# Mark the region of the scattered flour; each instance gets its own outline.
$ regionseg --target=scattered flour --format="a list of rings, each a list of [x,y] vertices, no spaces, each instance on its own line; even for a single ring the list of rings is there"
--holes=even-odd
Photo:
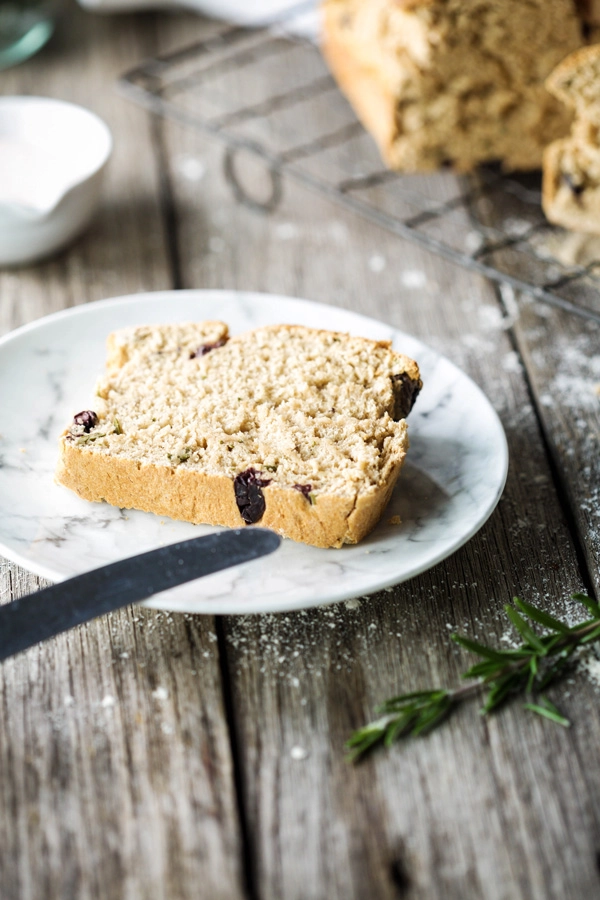
[[[504,231],[511,237],[520,237],[527,233],[532,228],[532,223],[527,220],[515,217],[506,217],[503,222]]]
[[[369,258],[368,262],[368,266],[371,271],[375,273],[380,273],[385,269],[387,264],[386,260],[383,256],[379,255],[374,255]]]
[[[420,270],[410,270],[410,269],[402,272],[400,276],[400,282],[404,288],[415,289],[424,288],[427,284],[427,278],[424,272]]]
[[[472,254],[477,253],[482,248],[485,243],[485,239],[481,233],[474,231],[469,231],[465,238],[465,249]]]
[[[519,374],[522,372],[522,364],[516,351],[510,351],[504,355],[502,359],[502,367],[505,372]]]
[[[285,223],[280,223],[275,226],[274,233],[276,239],[283,241],[289,241],[294,239],[299,236],[300,232],[299,228],[294,224],[290,222],[283,222]]]
[[[338,246],[343,246],[347,243],[349,236],[348,228],[345,223],[335,220],[330,222],[327,229],[328,235]]]
[[[221,253],[225,250],[226,244],[223,238],[218,236],[214,236],[209,239],[209,248],[211,252],[216,253]]]
[[[304,748],[298,745],[291,748],[290,753],[291,758],[296,761],[302,761],[308,758],[309,752]]]
[[[597,335],[582,334],[576,337],[570,336],[563,339],[559,337],[555,343],[554,358],[555,373],[548,385],[548,390],[541,396],[540,401],[544,406],[551,406],[556,403],[559,407],[569,410],[574,416],[577,412],[586,413],[600,412],[600,391],[598,385],[600,377],[600,356]],[[543,370],[548,366],[547,351],[542,340],[532,354],[534,364]]]
[[[600,688],[600,659],[592,652],[586,652],[579,660],[578,668],[592,683],[596,687]]]
[[[201,181],[204,177],[207,171],[206,166],[203,161],[195,157],[184,155],[178,155],[175,160],[175,168],[177,173],[186,180],[195,183]]]
[[[163,687],[157,687],[152,693],[153,698],[160,701],[168,700],[168,691]]]
[[[503,314],[502,310],[497,306],[493,305],[483,305],[478,308],[477,313],[479,324],[484,331],[491,332],[505,331],[510,329],[516,322],[518,315],[518,311],[509,309],[508,315]]]

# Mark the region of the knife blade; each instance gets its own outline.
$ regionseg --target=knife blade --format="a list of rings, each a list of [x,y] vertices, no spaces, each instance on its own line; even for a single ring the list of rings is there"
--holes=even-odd
[[[173,544],[113,563],[74,577],[0,607],[0,662],[40,642],[83,623],[132,603],[139,602],[168,589],[224,569],[268,555],[279,547],[282,539],[272,531],[259,528],[245,528],[216,533]]]

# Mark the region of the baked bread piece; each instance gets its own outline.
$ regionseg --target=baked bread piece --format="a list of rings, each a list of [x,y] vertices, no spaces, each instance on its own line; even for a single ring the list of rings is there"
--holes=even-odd
[[[229,339],[224,323],[205,323],[138,327],[117,331],[108,338],[107,376],[99,382],[93,410],[82,411],[61,437],[57,481],[89,500],[104,500],[120,507],[140,509],[192,522],[231,526],[258,523],[293,539],[326,548],[359,541],[374,527],[390,497],[408,449],[406,417],[421,387],[417,363],[391,349],[390,342],[380,342],[297,326],[269,326]]]
[[[574,109],[576,118],[574,126],[576,130],[581,121],[593,123],[600,126],[600,44],[581,48],[564,59],[552,72],[546,80],[546,88],[565,104]]]
[[[448,164],[463,172],[484,161],[499,160],[509,169],[539,168],[545,144],[568,133],[570,113],[545,91],[544,79],[565,56],[583,44],[582,28],[572,0],[403,0],[323,0],[324,35],[323,52],[336,79],[367,129],[374,135],[386,163],[394,169],[412,172],[432,170]]]
[[[547,79],[547,89],[575,111],[575,121],[569,137],[552,143],[544,154],[542,204],[548,220],[572,230],[600,234],[600,44],[581,49],[567,57]]]

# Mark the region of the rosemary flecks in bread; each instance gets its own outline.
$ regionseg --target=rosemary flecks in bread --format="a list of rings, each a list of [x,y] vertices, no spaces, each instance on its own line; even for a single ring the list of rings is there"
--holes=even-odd
[[[80,414],[62,436],[57,480],[86,498],[145,510],[194,522],[235,526],[256,521],[294,539],[325,547],[357,542],[375,525],[394,487],[408,447],[406,417],[421,387],[417,363],[391,349],[390,344],[297,326],[267,326],[228,340],[227,326],[217,322],[127,328],[110,335],[106,375],[99,383],[92,418]]]

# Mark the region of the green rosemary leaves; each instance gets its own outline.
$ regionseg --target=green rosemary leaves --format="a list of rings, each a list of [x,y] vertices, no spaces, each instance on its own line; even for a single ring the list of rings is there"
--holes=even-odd
[[[514,649],[495,649],[458,635],[453,635],[453,640],[480,658],[463,676],[471,683],[454,690],[437,689],[401,695],[385,702],[378,710],[380,717],[354,733],[347,742],[348,759],[355,761],[380,743],[387,747],[402,737],[423,735],[437,727],[461,702],[479,694],[485,694],[481,713],[485,715],[493,711],[511,696],[521,694],[527,698],[524,708],[565,727],[570,723],[542,692],[562,674],[577,649],[600,639],[600,606],[586,595],[578,593],[572,596],[587,608],[592,617],[572,627],[535,606],[515,597],[513,606],[507,605],[504,610],[524,643]],[[540,636],[533,625],[541,626],[547,631]]]

